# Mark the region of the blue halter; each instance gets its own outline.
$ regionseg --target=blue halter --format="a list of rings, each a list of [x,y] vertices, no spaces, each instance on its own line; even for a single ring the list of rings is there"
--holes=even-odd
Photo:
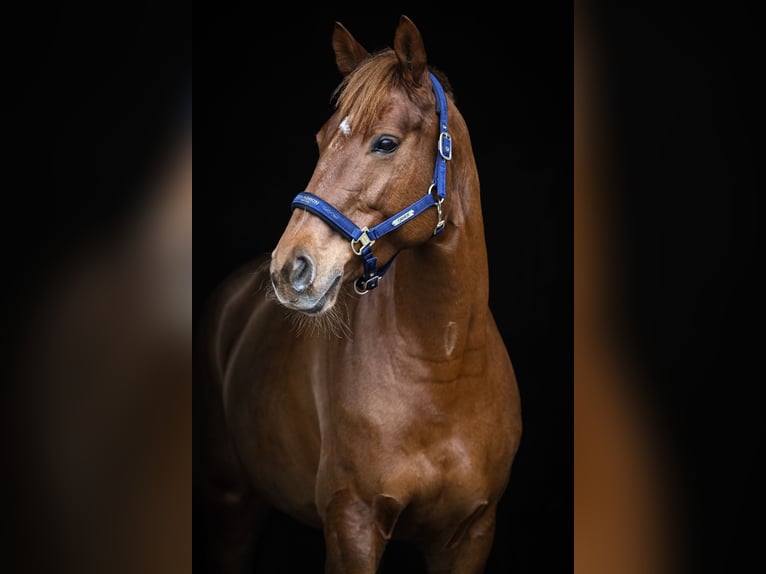
[[[337,231],[350,240],[352,251],[363,259],[364,274],[353,283],[357,293],[364,294],[377,287],[380,279],[393,263],[393,258],[381,267],[377,268],[377,259],[372,251],[372,247],[379,238],[395,230],[402,224],[419,215],[431,207],[436,207],[438,220],[433,235],[437,235],[444,229],[445,223],[442,211],[442,204],[446,196],[446,173],[447,163],[452,157],[452,143],[448,128],[448,111],[447,102],[442,86],[434,75],[429,72],[433,91],[436,97],[436,110],[439,114],[440,130],[437,146],[438,152],[434,173],[433,182],[424,196],[387,219],[371,228],[364,227],[360,228],[333,206],[319,197],[307,192],[301,192],[292,200],[292,209],[301,208],[319,217]]]

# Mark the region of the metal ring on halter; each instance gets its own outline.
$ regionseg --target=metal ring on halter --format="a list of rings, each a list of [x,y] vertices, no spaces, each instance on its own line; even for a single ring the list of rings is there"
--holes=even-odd
[[[446,221],[443,216],[442,205],[445,199],[446,198],[442,197],[435,200],[435,204],[437,211],[437,217],[438,221],[433,233],[434,236],[440,233],[444,228]],[[436,186],[436,184],[432,183],[427,192],[431,195],[433,190]]]
[[[375,240],[370,239],[367,233],[370,230],[366,227],[361,228],[362,233],[358,239],[351,239],[350,243],[353,252],[358,256],[362,256],[362,253],[367,246],[372,246],[375,242]],[[357,250],[354,245],[358,243],[362,246]]]
[[[380,277],[376,275],[367,279],[359,278],[353,282],[353,286],[356,293],[360,295],[367,294],[371,288],[377,287],[377,281]],[[368,287],[368,283],[374,281],[374,287]],[[360,282],[363,286],[361,289],[359,286]]]

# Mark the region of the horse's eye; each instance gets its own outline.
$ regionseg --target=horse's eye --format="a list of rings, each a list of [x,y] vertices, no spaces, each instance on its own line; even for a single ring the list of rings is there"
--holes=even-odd
[[[372,151],[387,154],[391,153],[396,150],[399,144],[397,140],[390,136],[380,136],[374,143],[372,147]]]

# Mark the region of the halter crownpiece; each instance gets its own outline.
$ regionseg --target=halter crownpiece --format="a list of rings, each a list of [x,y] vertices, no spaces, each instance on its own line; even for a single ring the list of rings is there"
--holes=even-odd
[[[447,162],[452,159],[452,143],[448,128],[448,107],[443,88],[433,73],[429,72],[433,91],[436,97],[436,110],[439,115],[440,132],[437,144],[438,151],[434,173],[433,182],[424,196],[387,219],[371,228],[364,227],[360,228],[333,206],[319,197],[307,192],[301,192],[292,200],[292,209],[301,208],[319,217],[334,229],[350,240],[352,251],[363,259],[364,271],[363,276],[354,281],[354,289],[359,294],[364,294],[377,287],[380,279],[393,263],[393,258],[381,267],[377,268],[377,259],[371,250],[377,240],[432,207],[436,207],[438,220],[433,235],[437,235],[443,231],[446,222],[443,216],[442,204],[446,196],[446,176]]]

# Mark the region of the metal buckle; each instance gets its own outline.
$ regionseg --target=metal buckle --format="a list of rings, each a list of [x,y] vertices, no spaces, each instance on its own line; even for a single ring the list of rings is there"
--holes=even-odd
[[[370,230],[366,227],[361,228],[362,233],[359,238],[355,240],[352,238],[350,242],[352,250],[356,255],[361,256],[363,252],[367,246],[372,246],[375,242],[375,240],[370,239],[367,233]],[[354,245],[358,243],[362,246],[357,250]]]
[[[441,156],[444,160],[448,161],[452,159],[452,150],[451,137],[449,133],[445,131],[440,133],[438,143],[438,150]]]
[[[379,282],[380,276],[375,275],[366,279],[361,277],[355,281],[353,284],[355,292],[360,295],[363,295],[367,293],[371,290],[377,288]]]

